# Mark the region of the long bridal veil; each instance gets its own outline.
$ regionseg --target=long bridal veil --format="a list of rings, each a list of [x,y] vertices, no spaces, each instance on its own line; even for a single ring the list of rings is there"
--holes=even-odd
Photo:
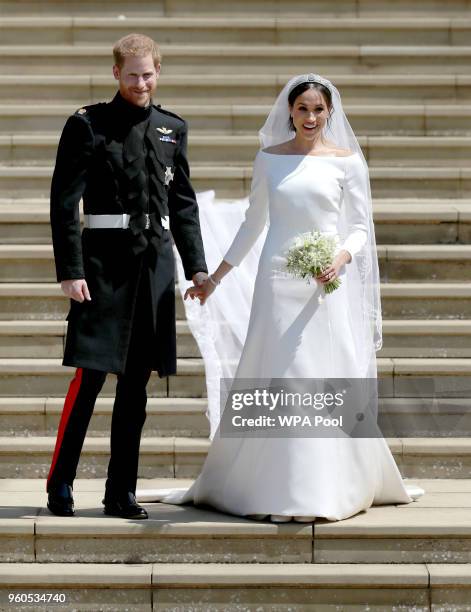
[[[225,277],[224,282],[211,296],[204,306],[200,305],[198,300],[187,299],[185,303],[185,312],[190,329],[197,343],[204,362],[208,402],[207,415],[210,426],[210,440],[214,437],[220,418],[220,380],[234,377],[241,354],[247,332],[255,280],[260,254],[266,235],[266,227],[246,258]],[[244,218],[249,202],[248,198],[233,200],[216,201],[214,190],[197,194],[201,229],[206,258],[209,270],[214,270],[219,264],[228,249]],[[175,248],[179,288],[182,298],[186,289],[193,284],[185,279],[181,260]]]

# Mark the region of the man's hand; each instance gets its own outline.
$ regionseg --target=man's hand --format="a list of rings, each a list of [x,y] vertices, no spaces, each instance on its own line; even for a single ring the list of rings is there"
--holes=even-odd
[[[86,300],[90,301],[91,297],[85,279],[72,279],[70,280],[65,280],[61,282],[61,287],[63,292],[66,296],[79,302]]]
[[[194,285],[198,287],[204,284],[208,278],[208,274],[204,272],[196,272],[192,277],[192,281]]]

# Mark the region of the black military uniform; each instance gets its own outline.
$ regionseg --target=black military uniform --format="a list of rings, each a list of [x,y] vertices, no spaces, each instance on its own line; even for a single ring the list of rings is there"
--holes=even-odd
[[[92,301],[71,301],[63,364],[78,368],[66,398],[47,486],[49,492],[72,485],[83,442],[96,399],[108,372],[116,373],[118,377],[111,432],[111,453],[105,499],[114,500],[135,491],[141,430],[145,419],[146,385],[153,369],[162,377],[176,373],[176,336],[174,275],[175,265],[169,228],[182,259],[185,275],[189,281],[196,272],[207,272],[200,230],[197,202],[189,177],[186,122],[177,115],[152,104],[144,108],[129,103],[118,92],[111,102],[85,106],[68,118],[60,140],[51,188],[51,223],[57,280],[86,279]],[[81,198],[89,226],[81,232],[78,205]]]

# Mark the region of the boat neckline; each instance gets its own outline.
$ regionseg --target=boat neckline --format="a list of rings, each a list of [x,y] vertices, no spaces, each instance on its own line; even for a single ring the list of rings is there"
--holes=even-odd
[[[315,158],[337,158],[341,159],[346,158],[350,158],[358,154],[355,152],[350,155],[343,156],[331,155],[320,155],[298,154],[281,154],[268,152],[261,149],[260,152],[261,152],[267,155],[283,157],[292,156],[292,157]]]

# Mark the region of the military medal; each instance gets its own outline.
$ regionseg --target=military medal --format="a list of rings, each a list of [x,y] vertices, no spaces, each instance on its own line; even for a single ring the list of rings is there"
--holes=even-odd
[[[165,185],[169,185],[170,181],[173,180],[174,176],[174,174],[172,171],[172,167],[166,167],[165,176]]]

